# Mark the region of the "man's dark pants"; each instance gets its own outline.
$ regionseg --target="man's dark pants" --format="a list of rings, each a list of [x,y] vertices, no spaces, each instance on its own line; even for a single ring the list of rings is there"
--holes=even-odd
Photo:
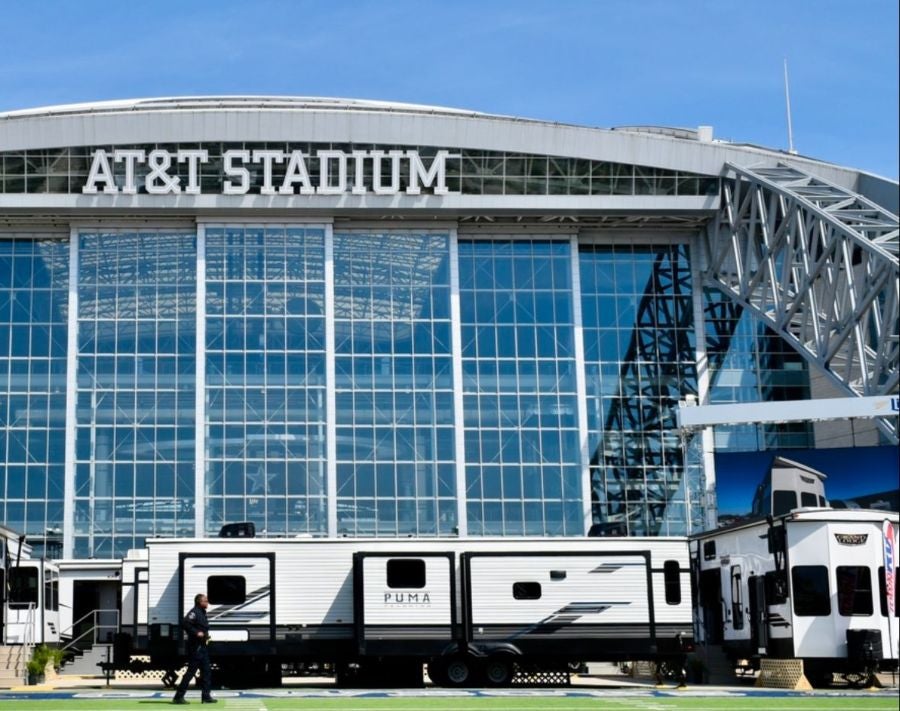
[[[211,695],[211,675],[210,660],[208,650],[205,645],[198,645],[194,651],[189,654],[187,670],[181,679],[176,691],[175,697],[180,698],[184,696],[190,683],[199,669],[201,673],[202,693],[202,698],[209,698]]]

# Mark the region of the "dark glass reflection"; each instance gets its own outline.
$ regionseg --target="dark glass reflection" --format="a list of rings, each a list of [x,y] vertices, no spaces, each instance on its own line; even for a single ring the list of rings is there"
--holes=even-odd
[[[655,246],[636,245],[580,247],[580,267],[594,532],[606,535],[684,535],[692,520],[702,521],[700,503],[689,504],[699,489],[699,482],[688,480],[681,441],[676,427],[674,408],[687,394],[696,394],[695,353],[693,329],[691,273],[687,245],[674,244]]]

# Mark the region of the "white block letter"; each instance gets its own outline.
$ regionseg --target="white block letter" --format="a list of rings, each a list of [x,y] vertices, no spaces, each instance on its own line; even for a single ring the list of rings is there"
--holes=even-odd
[[[86,194],[97,194],[97,182],[104,182],[103,192],[107,194],[114,194],[118,192],[110,166],[107,154],[105,150],[95,150],[87,182],[81,191]]]
[[[370,154],[373,161],[373,191],[379,195],[393,195],[399,193],[400,183],[400,159],[403,155],[403,151],[393,150],[388,153],[391,159],[391,184],[387,187],[383,186],[381,180],[381,162],[384,155],[383,151],[372,150]]]
[[[137,193],[135,178],[135,162],[144,162],[146,158],[146,153],[142,150],[122,150],[118,149],[114,151],[114,162],[124,162],[125,166],[125,180],[122,189],[122,193],[133,195]]]
[[[231,178],[239,178],[241,181],[236,184],[230,180],[224,180],[223,193],[227,195],[242,195],[247,193],[249,189],[250,178],[248,169],[242,165],[238,166],[233,165],[233,160],[238,160],[245,163],[250,161],[250,152],[246,150],[229,150],[224,153],[224,171],[227,176]]]
[[[406,190],[406,194],[415,195],[420,194],[419,182],[421,178],[422,187],[426,188],[432,186],[434,195],[445,195],[449,192],[446,186],[446,160],[449,152],[442,150],[438,150],[430,167],[426,172],[418,151],[409,150],[405,152],[409,160],[409,184]]]
[[[168,171],[172,162],[171,154],[167,151],[162,149],[155,149],[147,155],[147,164],[150,170],[145,178],[145,186],[148,194],[157,194],[180,193],[181,190],[179,186],[180,180],[179,176],[169,176]]]
[[[186,194],[199,195],[201,192],[198,173],[198,164],[208,162],[208,151],[199,149],[185,149],[177,151],[177,160],[179,163],[187,161],[188,165],[188,184],[184,191]]]
[[[281,164],[284,160],[284,152],[276,150],[255,150],[253,153],[253,162],[262,162],[263,166],[263,183],[260,192],[265,195],[275,195],[276,191],[272,184],[272,167],[273,161]]]
[[[296,150],[291,153],[285,177],[279,192],[283,195],[289,195],[294,193],[293,184],[299,182],[301,186],[299,192],[304,195],[311,195],[315,192],[313,187],[312,187],[302,151]]]
[[[342,151],[330,150],[317,151],[320,168],[320,179],[317,191],[320,194],[327,194],[332,195],[346,193],[347,183],[347,162],[346,155]],[[336,160],[338,168],[338,184],[334,186],[330,185],[330,160]]]
[[[366,194],[367,190],[364,179],[364,164],[369,152],[363,151],[353,151],[352,155],[354,159],[354,184],[351,192],[356,195],[362,195]]]

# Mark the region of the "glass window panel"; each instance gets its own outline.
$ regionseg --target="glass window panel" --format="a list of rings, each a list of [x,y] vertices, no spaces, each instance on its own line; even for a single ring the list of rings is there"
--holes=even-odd
[[[681,526],[683,519],[683,503],[669,500],[691,486],[695,500],[701,500],[698,468],[688,468],[673,416],[674,409],[684,396],[697,393],[695,372],[686,370],[669,378],[672,363],[694,364],[694,344],[688,334],[693,326],[689,308],[675,318],[674,299],[690,298],[692,283],[686,251],[666,245],[583,246],[579,249],[579,267],[582,275],[591,275],[581,283],[584,350],[588,385],[590,460],[598,463],[592,478],[594,523],[610,533],[659,535],[671,533],[670,520]],[[667,471],[666,486],[648,490],[641,472],[640,485],[630,490],[628,511],[604,504],[623,495],[616,482],[617,473],[637,461],[643,461],[648,472]],[[577,441],[560,440],[564,459],[577,451]],[[560,353],[570,346],[562,343]]]
[[[478,522],[469,530],[476,534],[583,534],[583,524],[567,523],[560,514],[554,527],[546,527],[542,507],[524,507],[525,498],[543,498],[548,476],[555,479],[559,490],[560,475],[539,467],[523,469],[523,464],[559,459],[563,424],[560,417],[559,396],[574,401],[574,379],[560,378],[554,363],[560,358],[566,371],[574,370],[574,355],[571,348],[559,348],[557,332],[563,341],[573,337],[570,278],[561,276],[554,281],[555,268],[549,262],[560,261],[560,275],[571,270],[569,242],[556,243],[544,237],[535,239],[459,241],[460,263],[475,265],[477,273],[468,290],[460,293],[461,309],[474,323],[477,348],[463,350],[463,371],[473,373],[473,389],[464,388],[464,411],[478,414],[465,422],[469,515],[477,512]],[[478,397],[478,393],[499,392],[501,397]],[[577,442],[574,417],[567,424]],[[503,499],[496,506],[487,499]]]
[[[455,515],[446,517],[420,516],[420,512],[434,510],[437,493],[431,481],[418,482],[414,464],[433,473],[441,460],[451,465],[443,469],[444,489],[455,493],[453,429],[415,428],[411,425],[445,421],[452,425],[452,409],[438,412],[437,392],[452,394],[452,371],[450,367],[449,278],[449,237],[445,234],[400,231],[381,233],[338,233],[334,235],[335,293],[352,302],[345,308],[335,308],[336,351],[352,356],[353,380],[341,379],[341,366],[337,364],[337,465],[346,478],[338,504],[341,532],[357,535],[395,535],[399,531],[423,535],[446,535],[455,532]],[[380,497],[376,504],[366,503],[373,494]],[[391,500],[398,495],[405,497],[399,505]],[[444,410],[451,400],[441,400]],[[484,307],[494,309],[492,300]],[[366,427],[367,422],[382,426]]]

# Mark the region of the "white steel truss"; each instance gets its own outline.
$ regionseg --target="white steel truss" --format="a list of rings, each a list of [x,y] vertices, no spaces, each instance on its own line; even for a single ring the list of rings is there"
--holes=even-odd
[[[763,168],[749,168],[726,164],[721,209],[705,231],[705,285],[719,288],[758,317],[851,395],[870,396],[896,393],[900,379],[900,311],[900,264],[898,258],[898,217],[861,196],[786,165]],[[898,439],[896,418],[879,418],[879,426],[894,442]]]

